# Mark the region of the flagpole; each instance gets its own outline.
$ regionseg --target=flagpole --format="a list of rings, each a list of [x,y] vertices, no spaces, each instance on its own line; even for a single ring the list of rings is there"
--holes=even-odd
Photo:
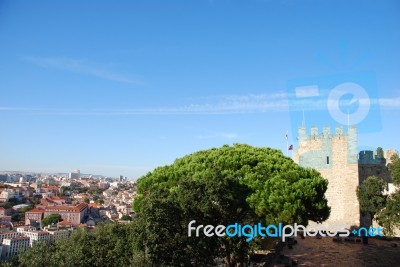
[[[289,152],[288,137],[288,132],[287,130],[286,137],[286,142],[287,140],[286,145],[287,151],[286,156],[288,157]]]
[[[349,109],[347,111],[348,115],[347,113],[347,119],[348,129],[350,125],[350,120]]]

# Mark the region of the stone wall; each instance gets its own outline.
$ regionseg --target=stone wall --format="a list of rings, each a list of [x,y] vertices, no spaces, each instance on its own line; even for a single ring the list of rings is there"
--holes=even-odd
[[[311,133],[307,134],[305,127],[300,127],[298,139],[299,140],[298,149],[294,155],[294,159],[301,167],[312,168],[318,170],[324,178],[328,180],[329,184],[326,194],[328,204],[331,208],[331,215],[324,224],[330,226],[340,224],[350,228],[352,226],[359,226],[360,222],[360,218],[359,205],[356,193],[356,189],[359,182],[359,178],[357,142],[357,129],[351,125],[347,133],[344,133],[342,127],[337,127],[334,134],[331,134],[330,127],[324,127],[320,134],[317,127],[311,127]]]

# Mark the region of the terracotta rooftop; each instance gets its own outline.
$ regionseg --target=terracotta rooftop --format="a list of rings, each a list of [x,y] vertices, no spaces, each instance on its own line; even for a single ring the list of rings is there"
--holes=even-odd
[[[43,213],[44,211],[44,210],[39,208],[35,208],[26,212],[33,213]]]
[[[74,225],[74,224],[68,221],[62,221],[57,223],[59,225]]]
[[[59,211],[76,212],[80,212],[89,205],[85,204],[87,203],[81,203],[75,206],[64,206],[60,205],[56,206],[50,206],[45,208],[46,211]]]

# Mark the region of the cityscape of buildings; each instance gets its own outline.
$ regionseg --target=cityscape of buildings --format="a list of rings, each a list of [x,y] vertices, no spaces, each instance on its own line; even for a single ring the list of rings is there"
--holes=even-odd
[[[132,218],[133,212],[131,204],[136,192],[136,184],[123,176],[116,178],[109,178],[100,176],[82,175],[79,170],[65,174],[42,174],[10,172],[0,175],[0,257],[2,261],[10,259],[40,241],[51,242],[68,236],[75,230],[81,228],[93,229],[99,222],[125,223]],[[52,214],[58,214],[62,217],[60,222],[48,225],[43,225],[43,219]]]

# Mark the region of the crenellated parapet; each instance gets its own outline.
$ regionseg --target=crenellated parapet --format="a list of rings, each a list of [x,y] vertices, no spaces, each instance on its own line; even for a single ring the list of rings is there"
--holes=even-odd
[[[345,142],[346,151],[340,152],[348,164],[357,164],[358,160],[357,151],[358,153],[357,140],[357,129],[354,125],[349,127],[347,133],[344,132],[342,126],[335,127],[335,132],[332,134],[330,127],[323,127],[320,133],[318,127],[311,127],[308,134],[305,127],[299,127],[298,131],[299,151],[300,153],[297,158],[300,165],[302,166],[314,168],[330,168],[335,163],[332,156],[335,151],[333,151],[333,142],[337,143],[341,143]],[[343,150],[344,146],[342,145],[336,149]]]

